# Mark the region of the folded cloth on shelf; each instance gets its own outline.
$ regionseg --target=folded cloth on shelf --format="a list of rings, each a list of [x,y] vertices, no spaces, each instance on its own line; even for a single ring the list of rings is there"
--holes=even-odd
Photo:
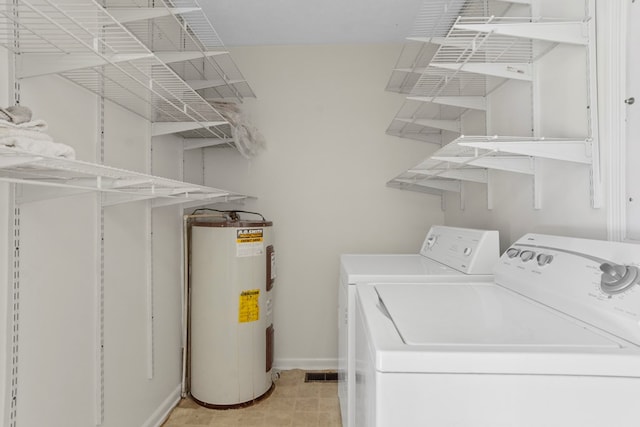
[[[68,159],[75,159],[75,150],[71,147],[65,144],[57,143],[49,140],[35,139],[24,137],[0,137],[0,145],[11,147],[35,154],[39,154],[51,157],[60,157]]]
[[[0,128],[8,128],[27,129],[39,131],[45,131],[48,127],[47,123],[43,120],[39,119],[38,120],[16,123],[10,121],[4,120],[0,117]]]
[[[0,127],[0,138],[9,138],[7,137],[23,138],[21,137],[37,140],[52,141],[52,138],[47,134],[37,130],[25,129],[17,127],[13,127],[7,128]]]
[[[6,108],[0,108],[0,119],[17,124],[31,121],[32,115],[31,110],[27,107],[22,106],[18,105],[14,105]]]
[[[42,120],[31,120],[32,114],[30,108],[19,106],[13,106],[6,108],[0,108],[0,146],[5,146],[29,152],[35,154],[39,154],[52,157],[61,157],[69,159],[75,159],[75,150],[68,145],[54,142],[50,136],[44,132],[47,128],[46,122]]]

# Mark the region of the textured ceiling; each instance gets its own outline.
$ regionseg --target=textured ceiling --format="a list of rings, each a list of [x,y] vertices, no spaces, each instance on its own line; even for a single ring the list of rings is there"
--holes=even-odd
[[[225,45],[230,46],[324,44],[375,43],[402,42],[409,33],[423,0],[199,0],[200,5],[208,16]]]

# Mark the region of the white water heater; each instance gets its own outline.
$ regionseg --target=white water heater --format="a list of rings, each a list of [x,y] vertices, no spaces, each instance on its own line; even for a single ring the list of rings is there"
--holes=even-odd
[[[217,219],[205,218],[191,220],[189,225],[190,241],[190,392],[195,401],[204,406],[215,408],[229,408],[247,406],[266,396],[273,390],[272,371],[274,349],[273,306],[272,290],[275,279],[275,254],[272,242],[272,222]]]

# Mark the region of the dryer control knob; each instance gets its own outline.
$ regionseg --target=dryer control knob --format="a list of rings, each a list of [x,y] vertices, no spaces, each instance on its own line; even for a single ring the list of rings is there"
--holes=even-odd
[[[470,256],[473,251],[472,248],[468,247],[467,247],[463,250],[463,254],[466,256]]]

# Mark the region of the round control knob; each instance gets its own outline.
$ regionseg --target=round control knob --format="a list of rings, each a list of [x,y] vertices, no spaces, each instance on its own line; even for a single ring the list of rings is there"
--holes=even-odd
[[[520,257],[523,262],[527,262],[534,258],[535,256],[535,252],[529,250],[525,250],[520,253]]]
[[[552,262],[553,258],[553,256],[549,254],[540,253],[536,258],[537,262],[540,267],[542,267]]]
[[[520,253],[520,250],[515,248],[509,248],[506,252],[508,258],[513,258],[517,257]]]
[[[431,236],[426,239],[426,246],[429,248],[431,248],[435,243],[437,239],[437,237],[435,236]]]
[[[470,256],[473,250],[471,249],[473,248],[467,247],[463,250],[463,254],[466,256]]]

